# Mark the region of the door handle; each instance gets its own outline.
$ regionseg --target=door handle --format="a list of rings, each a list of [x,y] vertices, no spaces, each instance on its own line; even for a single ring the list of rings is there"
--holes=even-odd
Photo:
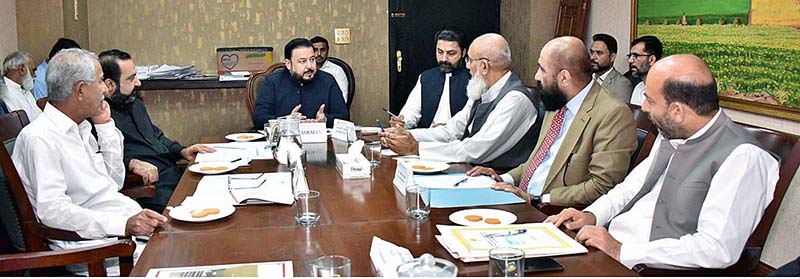
[[[402,56],[402,52],[401,50],[397,50],[396,53],[396,57],[397,71],[398,73],[402,72],[402,60],[403,60]]]

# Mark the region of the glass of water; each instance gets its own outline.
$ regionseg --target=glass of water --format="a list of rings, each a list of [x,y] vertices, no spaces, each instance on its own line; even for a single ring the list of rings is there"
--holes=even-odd
[[[313,190],[308,190],[306,191],[300,191],[295,193],[295,218],[296,222],[302,225],[307,226],[313,225],[317,223],[320,217],[320,195],[319,191]]]
[[[321,256],[310,263],[312,277],[351,277],[351,263],[350,259],[344,256],[337,255]]]
[[[380,166],[382,157],[381,150],[382,149],[381,145],[379,141],[372,141],[374,142],[370,142],[365,145],[367,158],[370,162],[373,167],[377,167]]]
[[[524,277],[524,264],[525,252],[519,249],[508,247],[497,247],[499,248],[494,248],[489,251],[489,268],[488,266],[489,273],[489,277]]]
[[[419,220],[427,218],[430,212],[431,188],[427,187],[423,187],[418,185],[414,185],[406,187],[406,193],[405,197],[406,199],[407,213],[411,218]]]

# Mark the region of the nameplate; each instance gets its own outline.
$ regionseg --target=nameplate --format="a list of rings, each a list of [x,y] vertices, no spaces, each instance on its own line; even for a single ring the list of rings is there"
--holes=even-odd
[[[395,176],[393,180],[394,185],[401,193],[404,197],[406,193],[406,187],[409,186],[414,185],[414,176],[413,171],[407,163],[402,160],[397,160],[397,164]]]
[[[327,142],[326,124],[322,122],[315,122],[313,123],[300,123],[299,127],[301,135],[301,140],[304,144],[307,143],[314,143]]]
[[[334,124],[332,132],[331,137],[338,140],[350,142],[356,140],[355,126],[353,122],[348,121],[339,119],[334,119]]]

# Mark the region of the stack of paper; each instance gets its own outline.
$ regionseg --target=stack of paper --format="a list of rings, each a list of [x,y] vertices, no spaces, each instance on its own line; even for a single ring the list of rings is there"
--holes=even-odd
[[[160,268],[150,269],[145,277],[151,278],[154,277],[254,277],[279,278],[293,277],[293,268],[292,261],[282,261],[280,262],[269,262],[238,264],[218,265],[204,266],[182,267]]]
[[[204,144],[215,149],[217,151],[210,153],[205,153],[197,154],[194,162],[229,161],[233,161],[239,159],[241,159],[233,163],[236,163],[240,166],[245,165],[249,165],[249,162],[254,159],[273,159],[273,155],[271,149],[267,148],[267,142],[261,141],[254,142],[241,142],[219,143],[212,143]]]
[[[191,199],[206,200],[213,200],[221,202],[227,202],[233,205],[253,204],[276,203],[290,205],[294,203],[294,196],[292,182],[292,175],[288,172],[278,172],[274,173],[258,173],[223,175],[206,175],[200,180],[196,189]],[[184,204],[189,200],[188,196]]]
[[[431,195],[431,207],[436,208],[447,208],[472,206],[495,205],[520,203],[524,203],[525,201],[512,193],[508,192],[495,190],[490,187],[497,182],[488,176],[479,176],[469,177],[464,173],[449,173],[447,174],[425,175],[417,174],[413,175],[413,182],[420,186],[432,188]]]
[[[436,226],[441,234],[435,237],[452,256],[465,262],[488,261],[489,250],[496,247],[511,247],[523,250],[527,258],[585,253],[589,251],[550,223],[531,223],[514,225],[483,227],[472,227],[441,225]]]
[[[144,66],[136,67],[137,77],[142,80],[149,79],[164,79],[169,80],[180,79],[198,73],[198,72],[194,70],[194,65],[185,66],[157,65],[153,65],[151,66]]]

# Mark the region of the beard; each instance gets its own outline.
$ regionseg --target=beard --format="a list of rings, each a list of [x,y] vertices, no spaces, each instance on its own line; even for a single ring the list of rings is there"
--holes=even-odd
[[[565,106],[568,101],[565,96],[555,85],[546,87],[540,82],[542,81],[537,81],[537,85],[541,90],[541,100],[544,106],[545,110],[550,111],[555,111],[559,110]]]
[[[25,91],[29,91],[33,90],[34,86],[34,79],[29,69],[28,68],[26,75],[23,77],[21,86]]]
[[[450,73],[454,71],[456,67],[455,65],[446,61],[441,61],[438,63],[438,67],[441,72],[446,73]]]
[[[117,107],[122,107],[126,105],[131,103],[137,99],[138,95],[138,91],[135,87],[130,94],[126,95],[121,93],[119,85],[113,94],[112,94],[111,98],[108,99],[108,103],[112,106]]]
[[[593,61],[592,64],[592,72],[595,73],[602,73],[611,68],[611,64],[604,66],[598,65],[600,64]]]
[[[479,73],[478,73],[468,81],[467,88],[467,94],[469,99],[473,101],[480,99],[483,94],[487,91],[488,87],[487,83],[484,77]]]
[[[635,77],[641,78],[645,76],[648,72],[650,68],[650,64],[644,63],[641,68],[633,64],[629,64],[629,67],[631,71],[631,74]]]
[[[660,119],[658,119],[648,114],[649,119],[657,128],[660,134],[664,137],[668,139],[683,139],[679,135],[681,129],[677,125],[673,123],[667,112],[665,112]]]
[[[301,73],[300,73],[292,71],[291,72],[292,77],[294,78],[298,81],[305,84],[306,83],[310,82],[314,77],[315,71],[311,69],[308,69]],[[305,78],[305,74],[309,74],[310,73],[312,75],[308,78]]]

